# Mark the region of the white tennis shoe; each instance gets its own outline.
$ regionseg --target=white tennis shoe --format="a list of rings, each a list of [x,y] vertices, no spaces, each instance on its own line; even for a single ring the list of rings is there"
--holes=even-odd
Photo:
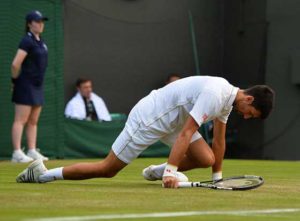
[[[150,165],[150,166],[144,169],[142,173],[143,178],[150,181],[162,180],[162,175],[157,174],[153,168],[156,165]],[[179,183],[180,182],[186,182],[188,181],[188,177],[182,173],[177,171],[176,173],[176,177]]]
[[[21,150],[18,150],[13,152],[11,161],[14,163],[28,163],[34,160],[34,159],[28,156]]]
[[[40,153],[40,150],[36,148],[37,149],[30,150],[27,152],[27,156],[35,160],[36,160],[40,159],[44,161],[48,161],[49,160],[48,157],[46,157]]]
[[[47,169],[43,163],[42,159],[37,159],[39,160],[36,160],[32,163],[23,171],[17,176],[16,181],[16,182],[21,183],[39,183],[39,176],[43,174],[47,171]]]

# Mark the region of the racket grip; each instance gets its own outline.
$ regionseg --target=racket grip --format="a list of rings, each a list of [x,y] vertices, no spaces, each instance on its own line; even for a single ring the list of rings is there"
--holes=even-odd
[[[178,188],[191,188],[192,186],[192,182],[178,182]]]

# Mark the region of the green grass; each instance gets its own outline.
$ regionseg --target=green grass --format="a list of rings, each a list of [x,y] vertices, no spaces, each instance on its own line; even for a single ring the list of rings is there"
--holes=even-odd
[[[96,179],[80,181],[60,181],[44,184],[15,184],[15,176],[25,168],[25,164],[15,164],[5,161],[0,162],[0,220],[23,220],[31,218],[71,216],[80,216],[106,214],[116,214],[166,212],[191,211],[223,210],[257,210],[275,208],[300,208],[300,162],[229,160],[224,160],[224,176],[248,174],[259,175],[265,177],[265,184],[258,189],[247,191],[220,191],[199,188],[181,189],[163,189],[160,182],[149,182],[142,179],[141,170],[148,165],[161,163],[166,159],[152,158],[143,158],[135,161],[113,179]],[[217,215],[194,216],[165,218],[145,218],[136,220],[226,220],[240,221],[249,220],[253,221],[278,220],[300,220],[300,212],[292,213],[264,214],[247,216]],[[199,169],[186,172],[191,181],[206,180],[210,178],[210,169]],[[49,168],[71,164],[80,160],[56,160],[45,163]]]

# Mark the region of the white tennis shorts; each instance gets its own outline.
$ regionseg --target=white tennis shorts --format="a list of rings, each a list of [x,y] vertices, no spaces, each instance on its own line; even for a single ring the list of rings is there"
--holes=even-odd
[[[181,130],[183,125],[177,127],[170,131],[164,130],[160,128],[165,128],[161,125],[163,124],[162,119],[158,119],[150,125],[145,125],[139,118],[135,110],[133,109],[128,117],[126,124],[123,130],[112,145],[112,149],[116,156],[122,161],[127,164],[139,156],[149,146],[153,144],[159,140],[161,141],[170,147],[172,147],[175,142],[177,137]],[[193,135],[190,142],[191,143],[203,137],[201,135],[197,130]]]

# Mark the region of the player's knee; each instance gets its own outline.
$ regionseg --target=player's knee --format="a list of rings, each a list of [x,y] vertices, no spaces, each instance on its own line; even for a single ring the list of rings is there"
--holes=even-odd
[[[208,162],[209,167],[214,165],[215,163],[215,158],[214,154],[211,154],[209,159]]]
[[[97,163],[96,166],[95,170],[97,171],[97,175],[95,176],[100,177],[111,178],[117,175],[119,171],[123,169],[123,168],[127,165],[119,160],[117,160],[114,154],[110,153],[103,161]]]
[[[108,164],[105,162],[100,162],[97,166],[96,172],[97,170],[97,174],[96,176],[98,177],[111,178],[115,176],[116,176],[119,171],[116,168],[112,167],[108,162]]]
[[[215,159],[214,154],[209,154],[211,155],[208,155],[204,161],[203,163],[202,161],[202,167],[208,168],[209,167],[213,166],[215,163]]]

